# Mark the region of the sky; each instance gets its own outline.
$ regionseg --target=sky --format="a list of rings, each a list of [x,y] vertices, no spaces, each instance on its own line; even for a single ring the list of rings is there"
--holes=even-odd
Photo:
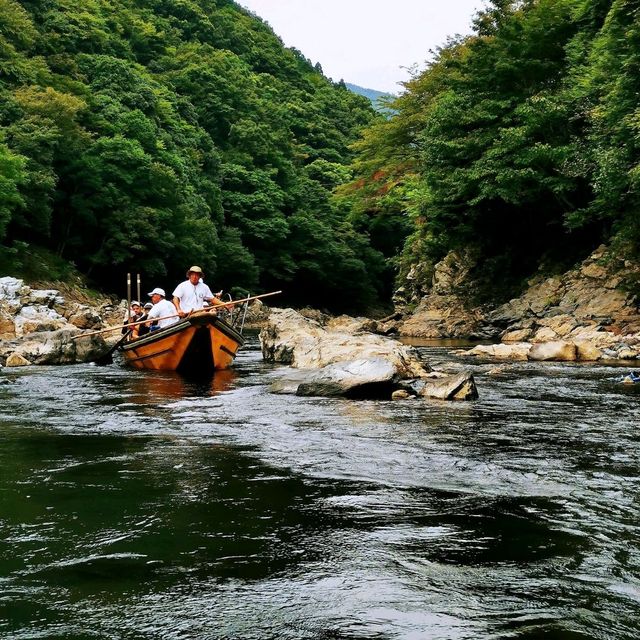
[[[367,88],[396,93],[403,91],[398,82],[411,78],[408,70],[416,65],[421,69],[430,57],[429,51],[445,43],[448,36],[470,33],[472,16],[483,6],[483,0],[235,0],[239,4],[266,20],[286,46],[298,48],[313,63],[320,62],[325,75],[336,81],[342,80]]]

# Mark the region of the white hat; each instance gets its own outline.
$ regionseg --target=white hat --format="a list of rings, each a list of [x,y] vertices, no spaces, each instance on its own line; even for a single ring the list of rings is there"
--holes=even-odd
[[[139,302],[135,300],[132,300],[131,303],[131,307],[136,306],[141,306]]]
[[[163,297],[165,297],[165,293],[164,289],[157,287],[147,294],[150,296],[157,294]]]

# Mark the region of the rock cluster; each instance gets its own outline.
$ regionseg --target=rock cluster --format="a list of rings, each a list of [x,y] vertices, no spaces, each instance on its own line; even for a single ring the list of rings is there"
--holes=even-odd
[[[470,278],[469,273],[475,263],[472,255],[468,253],[452,251],[431,270],[420,264],[410,271],[406,278],[413,286],[402,288],[396,292],[395,302],[401,306],[408,303],[417,304],[413,312],[395,324],[395,328],[400,335],[425,338],[458,337],[492,338],[496,331],[485,324],[483,310],[469,307],[466,291]],[[427,286],[419,285],[427,279]]]
[[[4,276],[0,280],[0,366],[21,366],[29,364],[65,364],[95,360],[110,347],[103,337],[99,335],[72,341],[72,337],[81,333],[80,329],[93,329],[102,328],[105,319],[122,318],[123,310],[107,303],[98,309],[82,302],[66,302],[60,291],[53,289],[33,289],[25,284],[23,280]]]
[[[460,293],[462,282],[469,275],[470,257],[451,253],[435,268],[431,288],[411,316],[397,324],[400,334],[421,337],[493,338],[502,344],[482,345],[470,350],[469,354],[516,360],[578,360],[589,361],[619,359],[632,360],[640,358],[640,315],[635,297],[625,286],[626,282],[640,279],[640,266],[618,259],[605,247],[600,247],[575,268],[560,276],[533,279],[524,295],[492,310],[476,308],[469,309]]]
[[[289,364],[296,369],[303,370],[273,384],[272,391],[279,393],[294,393],[305,396],[400,397],[396,392],[404,391],[407,397],[421,396],[443,399],[472,399],[478,397],[472,374],[449,376],[431,371],[430,367],[422,361],[414,349],[390,338],[367,331],[368,320],[343,316],[329,320],[325,323],[306,317],[291,309],[272,309],[268,322],[260,334],[263,357],[268,361]]]

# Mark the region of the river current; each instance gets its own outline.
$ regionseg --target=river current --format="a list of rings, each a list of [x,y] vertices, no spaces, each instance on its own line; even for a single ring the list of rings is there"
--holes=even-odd
[[[30,367],[0,371],[0,638],[324,639],[470,639],[636,640],[640,635],[640,387],[619,384],[620,368],[549,363],[516,363],[501,367],[453,356],[445,345],[421,348],[431,363],[452,370],[468,368],[475,373],[481,399],[467,403],[409,400],[397,402],[307,398],[269,394],[267,388],[283,367],[263,363],[255,337],[240,354],[233,369],[205,381],[188,380],[176,374],[135,371],[119,366]]]

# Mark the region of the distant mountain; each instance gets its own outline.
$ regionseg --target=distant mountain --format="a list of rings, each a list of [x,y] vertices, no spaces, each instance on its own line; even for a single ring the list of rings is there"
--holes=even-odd
[[[349,83],[345,83],[345,86],[352,92],[365,97],[369,99],[376,110],[380,112],[388,113],[391,111],[383,105],[384,100],[395,97],[393,94],[368,88],[364,88],[354,84]]]

